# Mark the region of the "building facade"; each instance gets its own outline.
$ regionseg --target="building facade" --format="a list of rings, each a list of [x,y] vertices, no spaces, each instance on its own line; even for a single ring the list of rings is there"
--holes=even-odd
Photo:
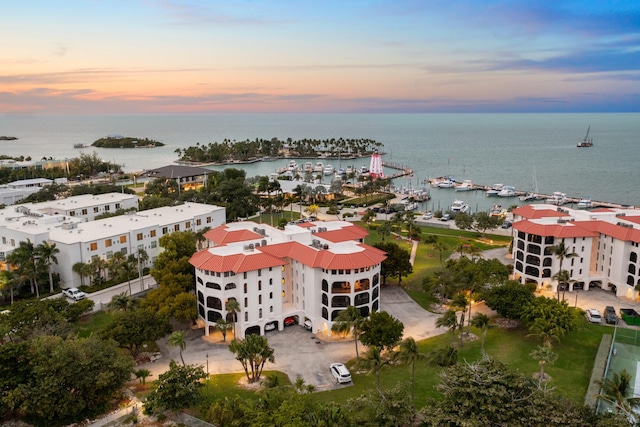
[[[282,329],[289,323],[305,324],[314,332],[331,333],[331,327],[337,315],[349,305],[357,307],[364,316],[380,308],[380,264],[386,257],[384,252],[363,243],[368,232],[362,227],[343,221],[313,222],[286,226],[283,230],[268,226],[244,222],[223,225],[205,234],[210,246],[191,257],[191,263],[196,269],[196,287],[199,317],[204,324],[207,336],[215,327],[217,319],[236,320],[236,335],[241,338],[250,333],[262,334],[269,329]],[[226,309],[229,300],[235,300],[241,308],[235,315]]]
[[[640,209],[599,209],[587,211],[541,204],[523,206],[514,210],[513,241],[514,275],[518,281],[535,283],[541,288],[551,287],[555,292],[559,284],[553,278],[560,270],[560,259],[553,255],[551,247],[564,243],[568,253],[576,255],[563,259],[562,270],[568,270],[571,278],[568,290],[595,286],[615,292],[617,296],[636,298],[638,293],[635,288],[640,282]]]

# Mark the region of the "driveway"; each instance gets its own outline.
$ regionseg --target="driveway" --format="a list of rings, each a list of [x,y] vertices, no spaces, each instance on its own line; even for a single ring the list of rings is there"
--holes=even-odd
[[[284,371],[293,383],[299,375],[304,379],[306,384],[314,385],[319,391],[346,385],[336,385],[328,366],[335,362],[346,362],[355,357],[355,344],[352,338],[337,339],[310,333],[299,325],[286,327],[283,331],[273,331],[266,334],[269,344],[275,350],[275,364],[267,363],[264,369]],[[404,338],[410,336],[419,340],[443,333],[445,329],[435,327],[435,321],[440,316],[426,311],[417,304],[399,287],[392,286],[381,288],[381,308],[400,320],[405,325]],[[211,374],[242,372],[242,366],[228,349],[228,343],[211,342],[211,338],[205,339],[202,329],[188,330],[186,341],[186,350],[182,353],[186,364],[198,364],[203,366]],[[167,370],[171,358],[180,364],[179,348],[167,346],[167,338],[157,341],[163,357],[154,362],[147,363],[138,367],[149,369],[152,374],[150,380],[155,380],[159,375]],[[359,351],[365,350],[365,347],[359,344]]]

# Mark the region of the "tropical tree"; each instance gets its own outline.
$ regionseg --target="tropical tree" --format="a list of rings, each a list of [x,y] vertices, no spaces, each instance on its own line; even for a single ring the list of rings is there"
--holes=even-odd
[[[445,243],[441,241],[437,241],[434,245],[434,249],[438,252],[439,258],[442,268],[444,268],[444,257],[443,259],[444,254],[449,248]]]
[[[331,329],[334,332],[345,334],[351,334],[354,339],[357,360],[359,359],[358,346],[358,340],[359,336],[362,331],[362,327],[365,321],[366,321],[358,309],[353,306],[348,306],[346,309],[341,311],[335,319]]]
[[[316,216],[316,218],[319,211],[320,211],[320,207],[318,205],[314,204],[312,204],[305,209],[305,212],[309,214],[311,216]]]
[[[381,351],[385,349],[390,352],[401,340],[404,328],[403,323],[385,311],[371,313],[367,321],[362,324],[360,339],[363,344],[369,347],[376,347]]]
[[[455,311],[451,309],[449,309],[440,317],[436,320],[435,327],[443,327],[448,328],[451,332],[451,347],[455,346],[454,345],[455,331],[458,326],[458,320],[457,315]]]
[[[39,291],[37,279],[38,277],[38,270],[37,266],[35,248],[32,242],[28,239],[20,242],[18,246],[7,256],[7,261],[14,270],[17,282],[29,282],[32,293],[35,293],[37,298],[39,298]]]
[[[222,333],[223,337],[223,341],[226,342],[226,337],[228,330],[233,328],[234,326],[233,324],[229,322],[224,319],[221,318],[216,320],[216,328]]]
[[[136,301],[131,295],[127,295],[126,291],[121,293],[113,296],[111,300],[107,305],[110,310],[115,311],[128,311],[133,309],[136,305]]]
[[[146,385],[146,379],[150,376],[152,375],[150,371],[150,370],[142,368],[137,370],[133,370],[132,372],[144,387],[145,383]]]
[[[483,313],[476,313],[471,320],[471,324],[475,327],[481,329],[482,334],[481,349],[482,353],[485,353],[484,345],[487,332],[490,325],[490,320],[488,316]]]
[[[170,346],[178,347],[179,349],[180,358],[184,366],[186,366],[183,357],[183,352],[186,348],[185,335],[183,331],[174,331],[168,338],[167,344]]]
[[[237,315],[241,309],[240,303],[234,298],[230,298],[226,303],[225,308],[227,312],[227,316],[231,316],[233,327],[234,338],[238,337],[237,336],[236,331]]]
[[[91,277],[93,273],[92,273],[90,265],[86,263],[80,262],[76,262],[72,267],[72,271],[80,276],[81,280],[81,286],[85,285],[84,284],[84,278],[89,276],[90,282],[89,286],[91,286]]]
[[[57,248],[55,243],[50,243],[45,241],[36,247],[35,249],[37,256],[42,262],[44,266],[47,270],[49,278],[50,293],[53,294],[54,290],[52,264],[58,264],[58,260],[56,256],[61,251]]]
[[[200,389],[205,385],[202,381],[206,376],[202,366],[186,365],[180,366],[172,360],[169,365],[169,370],[161,374],[156,382],[158,386],[147,397],[144,404],[146,412],[153,414],[161,413],[164,410],[178,410],[192,405],[198,403],[201,398]]]
[[[600,382],[601,388],[601,393],[595,396],[614,406],[617,413],[623,412],[626,416],[632,416],[634,408],[640,407],[640,398],[633,396],[634,387],[632,382],[633,376],[624,369],[620,372],[614,372],[611,378],[606,378]]]
[[[561,270],[553,275],[553,279],[557,281],[558,284],[557,289],[557,299],[560,300],[560,288],[562,287],[563,292],[562,297],[564,301],[565,297],[566,290],[571,283],[576,281],[571,279],[570,272],[567,270]]]
[[[370,373],[375,373],[376,377],[376,382],[378,391],[381,391],[380,386],[380,370],[390,362],[386,357],[384,357],[380,348],[372,346],[363,354],[363,358],[358,361],[358,366],[365,369]]]
[[[381,238],[382,238],[383,242],[391,235],[392,226],[391,222],[387,221],[384,221],[377,230],[378,234],[380,234]]]
[[[537,360],[540,366],[540,370],[539,377],[538,386],[541,390],[545,374],[544,372],[546,364],[552,364],[558,359],[558,354],[552,351],[550,347],[545,345],[541,346],[538,346],[537,349],[530,352],[530,356],[535,360]]]
[[[425,354],[420,353],[416,342],[414,338],[408,337],[401,342],[397,351],[393,352],[392,359],[400,361],[402,363],[411,365],[411,402],[414,403],[415,387],[415,362],[426,358]]]
[[[120,269],[123,273],[128,281],[129,295],[132,295],[131,280],[132,276],[134,276],[137,270],[136,266],[137,262],[136,255],[131,253],[120,265]]]
[[[144,267],[149,258],[148,252],[142,248],[138,248],[135,254],[135,260],[137,264],[138,273],[140,284],[140,288],[142,292],[143,286]],[[206,230],[210,229],[209,227],[205,227]],[[200,231],[204,231],[204,229]],[[198,234],[195,235],[198,236]]]
[[[275,363],[274,349],[268,345],[267,339],[263,336],[251,334],[246,336],[244,340],[233,339],[229,346],[229,350],[236,355],[236,360],[241,362],[249,383],[254,383],[259,381],[265,364],[267,362]]]
[[[559,261],[559,272],[562,272],[563,268],[563,260],[579,256],[577,253],[571,252],[569,247],[565,246],[564,239],[558,244],[548,248],[549,252],[556,257]],[[559,299],[559,291],[558,293],[558,301]]]

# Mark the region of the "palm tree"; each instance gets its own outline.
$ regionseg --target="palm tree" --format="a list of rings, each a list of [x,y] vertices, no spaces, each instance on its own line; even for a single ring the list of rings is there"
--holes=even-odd
[[[488,316],[482,313],[476,313],[471,320],[471,324],[475,327],[481,329],[482,333],[481,350],[483,354],[485,353],[484,346],[486,336],[489,326],[490,320]]]
[[[136,271],[136,266],[137,260],[135,254],[130,254],[120,265],[120,269],[125,275],[128,281],[129,295],[132,295],[131,282],[131,278]]]
[[[358,339],[365,319],[357,308],[353,306],[348,306],[345,310],[341,311],[335,319],[331,329],[334,332],[345,334],[351,333],[354,339],[357,360],[359,359],[358,346]]]
[[[400,342],[399,350],[393,353],[393,360],[399,360],[402,364],[411,364],[411,374],[412,378],[411,382],[412,388],[411,394],[412,406],[414,401],[415,381],[415,362],[424,359],[427,355],[420,353],[416,342],[413,337],[409,337]]]
[[[122,265],[126,260],[124,253],[117,251],[113,255],[108,261],[107,263],[109,271],[109,275],[111,276],[111,279],[115,278]]]
[[[186,348],[185,335],[183,331],[174,331],[168,338],[167,344],[171,346],[179,347],[180,353],[180,358],[183,364],[186,365],[182,354],[184,349]]]
[[[439,256],[439,258],[442,268],[444,268],[444,261],[443,256],[444,252],[448,250],[449,249],[447,245],[443,242],[441,241],[437,241],[434,245],[434,249],[438,252]]]
[[[81,262],[76,262],[72,267],[72,271],[80,276],[81,280],[81,286],[84,286],[84,277],[88,275],[90,278],[91,277],[90,273],[88,274],[87,272],[87,268],[88,264]]]
[[[135,255],[135,259],[137,263],[138,272],[140,283],[140,290],[143,291],[143,276],[144,266],[149,258],[148,253],[142,248],[138,248]],[[203,230],[209,230],[211,227],[206,227],[200,231],[206,232]],[[196,232],[196,239],[198,239],[198,235]]]
[[[544,380],[544,371],[546,363],[553,364],[557,360],[558,354],[552,351],[551,348],[543,345],[544,346],[538,346],[537,349],[530,352],[530,356],[539,362],[541,368],[539,376],[539,380],[538,384],[539,388],[542,388],[542,384]]]
[[[378,347],[372,346],[363,354],[363,358],[358,361],[358,366],[367,369],[369,373],[373,372],[376,374],[377,382],[377,388],[380,393],[380,372],[383,367],[388,363],[388,360],[382,355],[381,351]]]
[[[37,254],[42,261],[48,272],[50,289],[50,293],[53,294],[54,290],[53,275],[52,268],[52,264],[58,264],[58,261],[56,255],[61,251],[57,248],[55,243],[50,243],[45,241],[36,247],[35,250]]]
[[[571,279],[570,272],[566,270],[561,270],[552,277],[558,282],[557,291],[558,297],[558,301],[560,300],[559,296],[560,292],[560,284],[563,288],[563,300],[565,299],[565,295],[566,289],[569,285],[576,281]]]
[[[611,404],[615,405],[616,413],[622,411],[627,415],[632,415],[633,409],[640,406],[640,398],[634,397],[630,397],[633,393],[632,375],[624,369],[619,373],[614,372],[611,379],[606,378],[600,382],[601,387],[601,393],[595,396]]]
[[[204,249],[203,248],[203,243],[207,240],[205,236],[206,233],[211,230],[211,227],[207,226],[200,230],[195,233],[195,234],[197,245],[198,250]],[[144,251],[143,249],[139,249],[139,251]],[[148,260],[148,256],[147,254],[147,258]]]
[[[113,311],[127,311],[134,308],[136,304],[136,302],[131,295],[127,295],[125,291],[121,293],[113,296],[111,300],[108,304],[108,308]]]
[[[569,247],[565,246],[563,239],[558,245],[555,245],[548,248],[549,252],[553,255],[557,257],[559,261],[559,269],[560,273],[563,269],[562,268],[564,259],[573,258],[579,255],[570,251]],[[558,301],[559,299],[559,291],[558,293]]]
[[[389,237],[391,233],[392,225],[389,221],[384,221],[378,229],[378,233],[382,238],[383,242],[385,241],[387,237]]]
[[[19,246],[14,249],[7,257],[7,261],[15,270],[17,275],[20,279],[20,281],[29,281],[32,293],[35,293],[37,298],[39,298],[39,292],[37,280],[37,269],[35,248],[32,242],[28,238],[24,241],[20,241]]]
[[[458,325],[457,313],[453,310],[449,309],[441,317],[436,320],[435,327],[445,327],[450,329],[452,337],[451,346],[453,348],[454,344],[455,331]]]
[[[97,279],[98,277],[101,281],[103,278],[103,271],[106,269],[107,265],[107,261],[102,258],[98,256],[92,258],[90,264],[89,262],[91,274],[90,276],[97,274]]]
[[[464,325],[464,320],[467,306],[470,306],[470,302],[467,297],[467,296],[462,293],[458,293],[453,299],[450,305],[455,311],[462,310],[461,318],[458,325],[461,331]],[[460,333],[460,345],[462,348],[463,342],[463,335],[464,334]]]
[[[234,325],[224,319],[221,318],[216,320],[216,328],[222,333],[223,337],[223,341],[226,342],[226,336],[229,329],[233,328]]]
[[[541,340],[543,345],[551,349],[554,342],[559,342],[563,334],[562,330],[556,327],[551,328],[547,325],[540,321],[534,321],[534,322],[529,329],[531,333],[527,336],[533,336]]]
[[[235,298],[230,298],[227,302],[225,306],[226,312],[227,310],[227,315],[231,314],[233,324],[233,328],[234,338],[235,340],[237,336],[236,331],[237,314],[241,309],[239,302]]]

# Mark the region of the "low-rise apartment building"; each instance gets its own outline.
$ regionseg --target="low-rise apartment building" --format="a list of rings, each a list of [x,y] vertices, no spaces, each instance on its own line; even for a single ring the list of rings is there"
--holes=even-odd
[[[542,204],[533,204],[514,209],[513,242],[514,276],[523,283],[530,282],[536,283],[541,288],[550,286],[553,290],[557,290],[558,282],[552,278],[560,269],[560,259],[552,254],[551,248],[563,242],[569,253],[576,255],[563,260],[562,269],[569,271],[571,279],[569,290],[581,287],[588,290],[592,285],[615,292],[617,296],[636,297],[638,293],[635,288],[640,282],[640,209],[609,209],[581,210]]]
[[[310,222],[297,225],[289,225],[282,229],[245,222],[225,224],[204,234],[211,246],[193,255],[190,262],[196,269],[196,287],[199,317],[204,324],[207,336],[215,327],[217,319],[236,320],[236,334],[241,338],[250,333],[262,334],[272,328],[282,330],[286,323],[294,321],[309,328],[314,332],[331,333],[331,327],[337,315],[349,305],[357,307],[364,316],[380,308],[380,265],[386,257],[384,252],[363,243],[368,233],[366,229],[344,221]],[[232,299],[238,302],[240,309],[236,315],[227,311],[227,302]]]

